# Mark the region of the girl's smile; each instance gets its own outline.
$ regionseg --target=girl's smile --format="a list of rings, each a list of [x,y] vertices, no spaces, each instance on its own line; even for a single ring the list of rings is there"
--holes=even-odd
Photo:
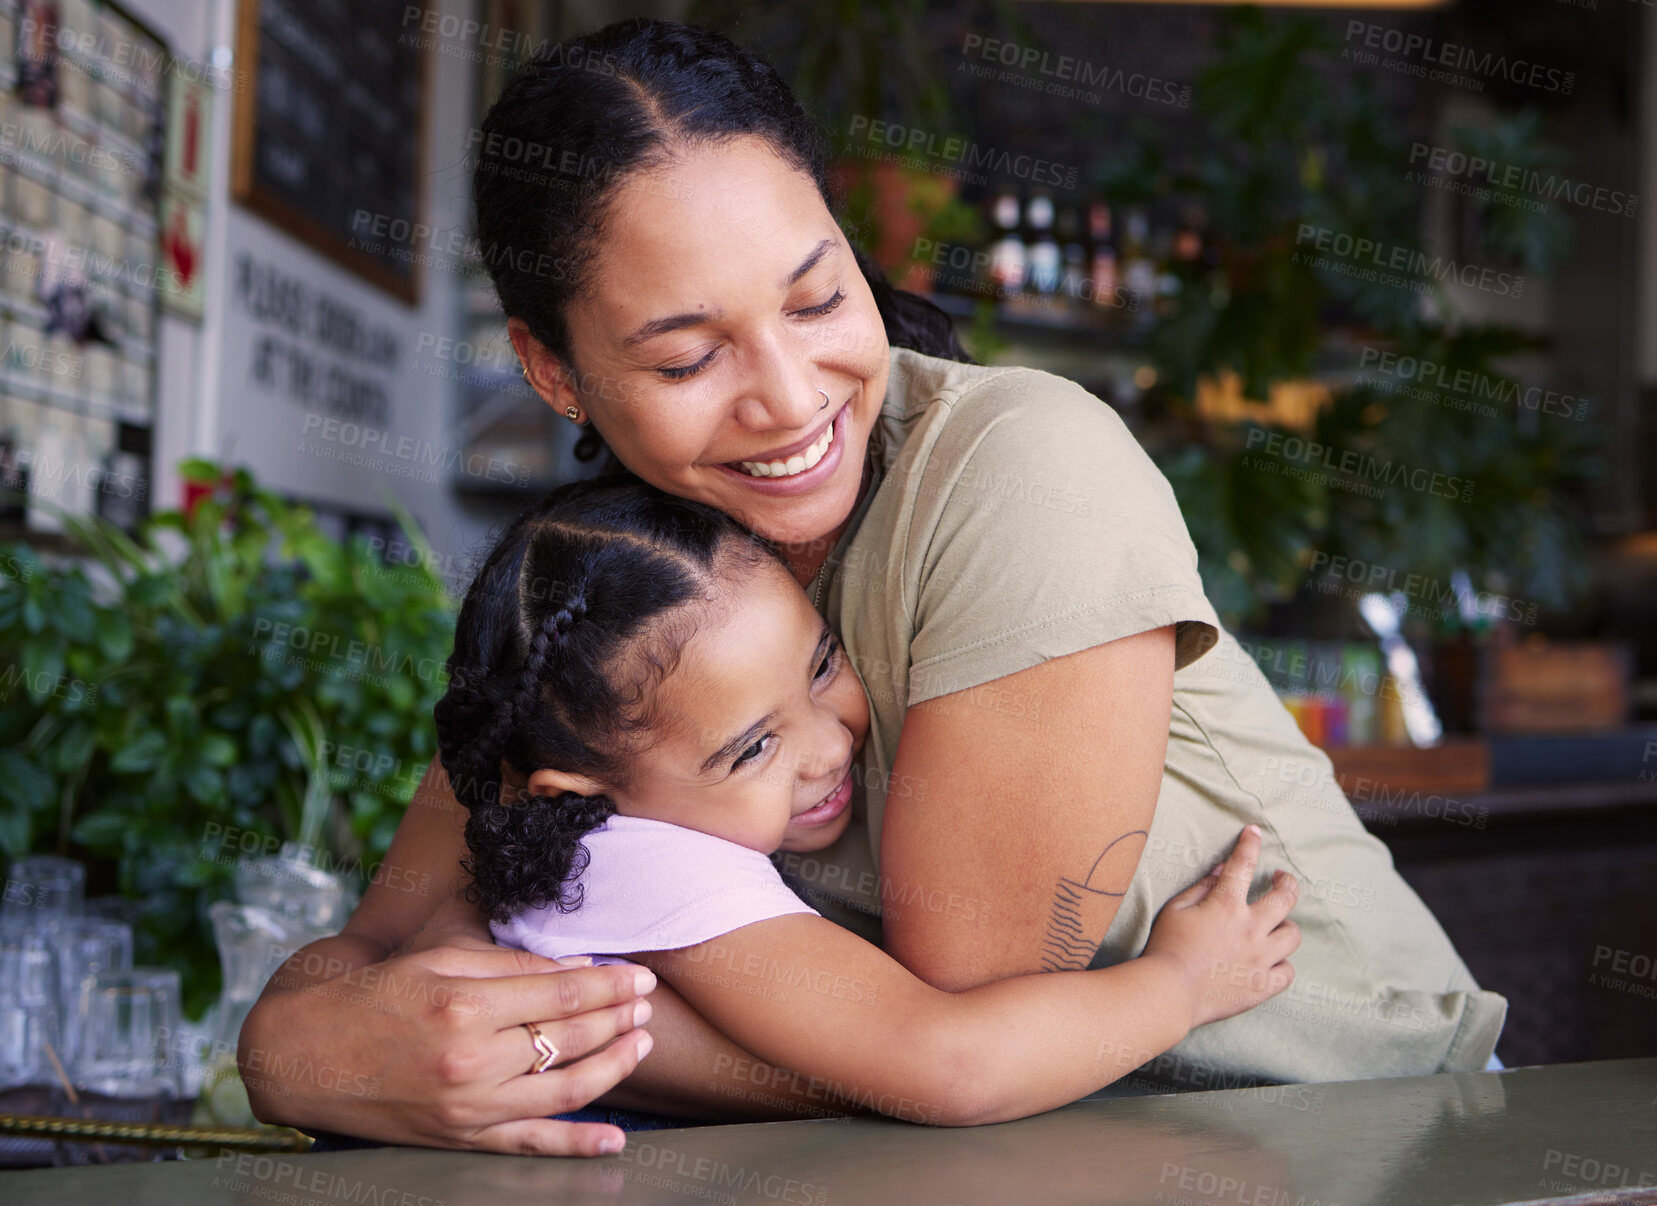
[[[793,818],[790,826],[796,829],[812,828],[828,824],[844,814],[849,807],[851,801],[853,785],[850,768],[837,788],[821,802]]]

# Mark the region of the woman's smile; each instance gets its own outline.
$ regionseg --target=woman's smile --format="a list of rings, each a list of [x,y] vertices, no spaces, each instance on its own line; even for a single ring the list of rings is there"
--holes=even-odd
[[[813,489],[831,477],[842,462],[846,425],[850,412],[848,403],[816,434],[777,450],[759,454],[754,459],[722,464],[717,467],[758,491],[772,495],[796,494]]]

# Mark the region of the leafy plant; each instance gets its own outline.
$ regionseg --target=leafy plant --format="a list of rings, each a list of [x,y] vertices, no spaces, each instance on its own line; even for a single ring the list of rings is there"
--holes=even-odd
[[[1178,265],[1183,287],[1150,336],[1164,401],[1178,415],[1190,416],[1199,380],[1236,372],[1246,399],[1266,400],[1273,384],[1358,366],[1329,363],[1329,328],[1358,332],[1372,348],[1465,374],[1485,387],[1484,407],[1363,377],[1337,386],[1309,432],[1265,427],[1266,418],[1232,425],[1190,422],[1159,460],[1175,488],[1200,553],[1206,588],[1228,622],[1253,619],[1301,586],[1314,548],[1443,581],[1465,571],[1485,587],[1561,607],[1584,585],[1583,523],[1571,491],[1595,471],[1593,438],[1587,425],[1519,413],[1520,384],[1505,366],[1533,343],[1513,328],[1464,323],[1448,291],[1429,279],[1427,305],[1418,291],[1319,253],[1307,229],[1359,236],[1382,248],[1423,249],[1419,183],[1402,167],[1410,161],[1407,136],[1361,75],[1319,69],[1337,50],[1317,22],[1246,8],[1223,21],[1214,64],[1199,78],[1194,104],[1207,129],[1199,153],[1170,164],[1153,137],[1100,172],[1106,194],[1126,202],[1167,195],[1200,197],[1210,216],[1214,250],[1206,263]],[[1250,453],[1264,435],[1300,436],[1370,466],[1423,467],[1476,484],[1473,493],[1453,500],[1428,490],[1386,489],[1378,497],[1336,472],[1263,471]],[[1546,275],[1569,246],[1568,219],[1528,205],[1491,204],[1481,226],[1484,253],[1529,275]],[[1561,167],[1565,154],[1542,144],[1534,114],[1501,115],[1486,129],[1455,129],[1456,146],[1487,159],[1545,171]]]
[[[274,853],[284,840],[298,842],[317,864],[361,878],[379,863],[435,745],[430,720],[452,638],[452,609],[443,583],[424,556],[417,565],[386,566],[360,536],[343,546],[321,530],[311,512],[256,484],[248,472],[193,460],[182,467],[186,478],[215,488],[189,511],[154,514],[134,539],[99,519],[64,515],[65,528],[87,559],[50,564],[26,545],[0,546],[0,746],[0,846],[8,856],[49,851],[110,863],[120,892],[140,902],[136,957],[181,969],[189,1012],[198,1015],[218,993],[219,971],[206,909],[227,894],[236,858]],[[404,515],[411,543],[424,547]]]

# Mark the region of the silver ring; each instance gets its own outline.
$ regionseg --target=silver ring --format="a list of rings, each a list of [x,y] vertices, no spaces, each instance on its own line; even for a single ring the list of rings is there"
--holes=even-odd
[[[818,408],[820,410],[826,407],[830,401],[829,395],[824,391],[819,388],[817,391],[823,396],[825,400],[823,406]]]

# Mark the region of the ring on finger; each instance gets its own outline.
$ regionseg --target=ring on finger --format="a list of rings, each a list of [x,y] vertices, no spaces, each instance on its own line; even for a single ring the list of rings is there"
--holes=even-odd
[[[537,1060],[530,1070],[530,1074],[546,1072],[551,1069],[559,1056],[559,1050],[533,1022],[526,1022],[521,1025],[528,1031],[537,1052]]]

